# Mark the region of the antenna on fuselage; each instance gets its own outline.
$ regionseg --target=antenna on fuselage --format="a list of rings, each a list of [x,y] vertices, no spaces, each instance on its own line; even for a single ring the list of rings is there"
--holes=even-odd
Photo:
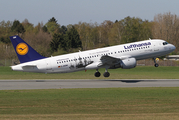
[[[151,40],[151,38],[148,39]]]

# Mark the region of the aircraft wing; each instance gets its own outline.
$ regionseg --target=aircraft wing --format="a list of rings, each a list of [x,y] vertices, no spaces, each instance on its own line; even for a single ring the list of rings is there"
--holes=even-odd
[[[133,56],[125,55],[127,56],[113,57],[106,55],[104,57],[103,55],[100,59],[101,63],[100,61],[100,64],[98,64],[98,67],[105,66],[109,66],[110,67],[115,65],[120,64],[121,61],[132,57]]]
[[[119,58],[117,58],[109,56],[105,55],[107,56],[102,56],[100,60],[101,60],[101,64],[98,65],[102,66],[106,65],[110,66],[120,62],[121,59]]]
[[[91,69],[103,67],[105,66],[110,68],[111,67],[115,67],[115,65],[119,66],[121,61],[131,57],[132,56],[128,56],[127,54],[127,56],[113,57],[106,55],[101,57],[99,62],[95,62],[85,67],[88,69]]]
[[[120,59],[118,58],[113,57],[105,55],[106,56],[102,56],[98,62],[95,62],[86,66],[86,69],[92,69],[101,67],[105,66],[109,66],[110,67],[120,62]]]

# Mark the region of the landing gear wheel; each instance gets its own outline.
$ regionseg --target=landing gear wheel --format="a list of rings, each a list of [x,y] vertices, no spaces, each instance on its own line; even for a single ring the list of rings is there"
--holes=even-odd
[[[95,72],[94,76],[96,77],[100,77],[101,73],[97,71],[98,72]]]
[[[160,66],[158,65],[160,64],[156,63],[156,58],[153,58],[155,64],[153,65],[156,67]]]
[[[102,75],[105,77],[109,77],[110,75],[110,73],[108,72],[106,72]]]
[[[156,67],[158,67],[160,65],[156,63],[156,64],[153,65]]]

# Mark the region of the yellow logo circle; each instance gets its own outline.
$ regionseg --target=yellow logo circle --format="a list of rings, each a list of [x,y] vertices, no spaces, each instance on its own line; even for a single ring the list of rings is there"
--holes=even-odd
[[[28,45],[24,43],[20,43],[16,46],[16,50],[19,55],[23,55],[27,54],[28,50]]]

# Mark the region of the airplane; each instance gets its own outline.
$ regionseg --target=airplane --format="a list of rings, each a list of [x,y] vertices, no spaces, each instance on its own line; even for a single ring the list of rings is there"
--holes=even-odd
[[[170,53],[175,50],[175,46],[163,40],[159,39],[152,39],[136,42],[118,45],[90,50],[73,53],[51,57],[44,57],[42,56],[38,53],[22,39],[18,36],[16,35],[10,37],[12,43],[20,62],[20,64],[12,66],[10,66],[12,70],[19,71],[31,72],[52,73],[65,73],[78,71],[92,69],[96,69],[96,72],[94,74],[95,77],[100,77],[101,73],[97,70],[105,67],[105,71],[103,75],[104,77],[108,77],[111,75],[110,74],[107,69],[114,69],[119,68],[126,69],[135,68],[137,64],[137,60],[141,60],[151,58],[153,58],[154,62],[154,66],[156,67],[160,66],[156,63],[156,58],[160,56],[163,56]]]

